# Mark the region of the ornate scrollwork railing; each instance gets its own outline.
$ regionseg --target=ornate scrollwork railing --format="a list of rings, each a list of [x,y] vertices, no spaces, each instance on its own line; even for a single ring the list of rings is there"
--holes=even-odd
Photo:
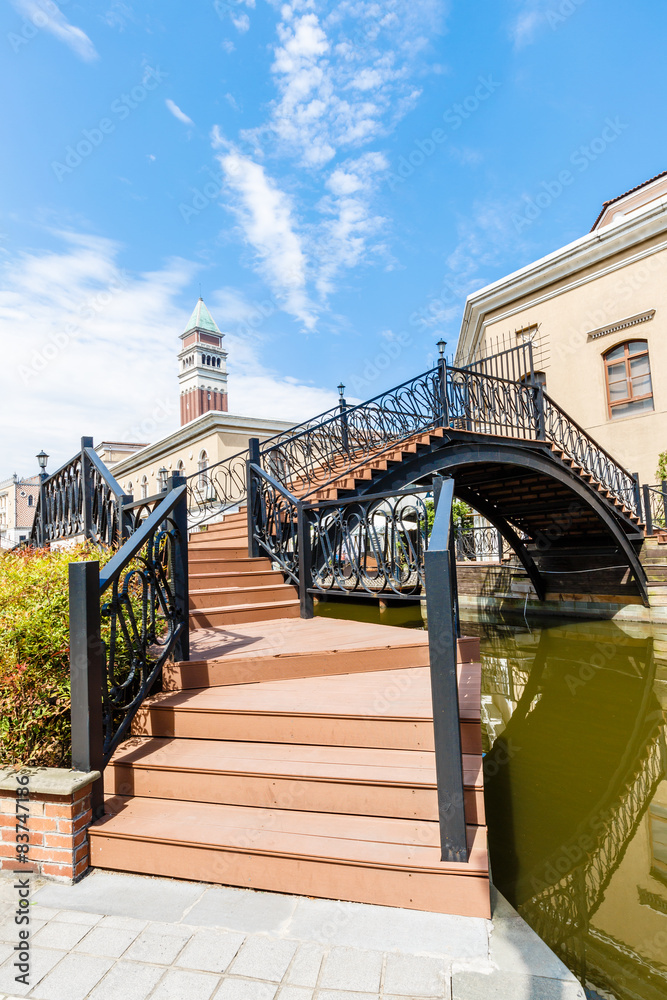
[[[426,498],[430,488],[401,491],[392,495],[378,494],[351,500],[304,505],[311,538],[311,592],[323,596],[341,594],[347,596],[390,597],[401,599],[414,599],[422,594],[424,585],[424,553],[427,546],[429,514]]]
[[[272,477],[255,464],[250,464],[251,482],[251,506],[253,517],[253,535],[251,542],[257,554],[268,555],[289,581],[299,587],[299,554],[298,537],[300,510],[300,503]]]
[[[646,485],[642,486],[643,498],[643,519],[646,526],[646,535],[654,534],[655,529],[667,529],[667,481],[663,481],[660,485]]]
[[[499,562],[503,560],[504,542],[502,535],[496,528],[489,524],[477,525],[455,526],[456,552],[457,561],[492,561]]]
[[[120,544],[125,533],[123,529],[123,505],[127,499],[122,489],[92,447],[92,438],[82,438],[81,451],[54,473],[41,482],[30,541],[31,545],[41,545],[81,535],[97,543],[108,545]]]
[[[153,510],[101,571],[97,562],[70,563],[70,655],[72,698],[72,756],[74,768],[102,770],[120,741],[128,735],[133,718],[146,696],[155,688],[167,658],[188,659],[187,508],[186,487],[183,483],[157,499]]]
[[[632,475],[625,470],[609,453],[596,442],[544,392],[544,430],[546,439],[568,458],[572,460],[610,493],[613,498],[619,501],[636,515],[641,516],[641,505],[639,495],[639,487]]]
[[[457,429],[508,437],[534,440],[539,437],[538,391],[535,386],[492,376],[476,371],[447,367],[448,425]]]

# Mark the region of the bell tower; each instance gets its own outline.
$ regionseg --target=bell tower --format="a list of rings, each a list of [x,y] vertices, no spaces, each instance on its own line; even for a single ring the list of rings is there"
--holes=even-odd
[[[203,301],[200,297],[181,336],[182,346],[179,356],[179,376],[181,427],[209,411],[228,411],[226,358],[227,354],[222,345],[223,336]]]

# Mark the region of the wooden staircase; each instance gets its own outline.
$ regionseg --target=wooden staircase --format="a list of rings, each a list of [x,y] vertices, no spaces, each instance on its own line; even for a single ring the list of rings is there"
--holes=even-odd
[[[329,619],[300,620],[297,594],[265,558],[249,559],[244,511],[190,538],[191,660],[166,668],[162,693],[146,702],[134,720],[133,737],[120,746],[105,773],[106,815],[90,827],[91,861],[96,867],[463,915],[489,917],[489,880],[482,778],[479,641],[459,639],[460,723],[469,860],[466,864],[441,862],[427,636],[423,632]]]

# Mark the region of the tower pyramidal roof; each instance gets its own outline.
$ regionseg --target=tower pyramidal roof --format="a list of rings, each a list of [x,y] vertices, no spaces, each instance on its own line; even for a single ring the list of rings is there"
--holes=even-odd
[[[193,330],[198,329],[217,334],[222,336],[221,332],[212,317],[202,298],[200,297],[183,332],[183,336]]]

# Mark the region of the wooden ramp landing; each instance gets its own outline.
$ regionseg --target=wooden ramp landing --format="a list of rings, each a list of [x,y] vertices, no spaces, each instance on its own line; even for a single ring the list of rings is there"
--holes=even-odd
[[[90,828],[92,863],[98,867],[308,895],[472,916],[489,916],[489,887],[481,760],[479,643],[472,639],[459,640],[460,715],[469,857],[467,864],[440,862],[427,637],[423,632],[355,622],[284,618],[194,631],[191,661],[171,666],[165,676],[165,691],[147,703],[135,720],[134,736],[120,747],[106,771],[107,815]]]

